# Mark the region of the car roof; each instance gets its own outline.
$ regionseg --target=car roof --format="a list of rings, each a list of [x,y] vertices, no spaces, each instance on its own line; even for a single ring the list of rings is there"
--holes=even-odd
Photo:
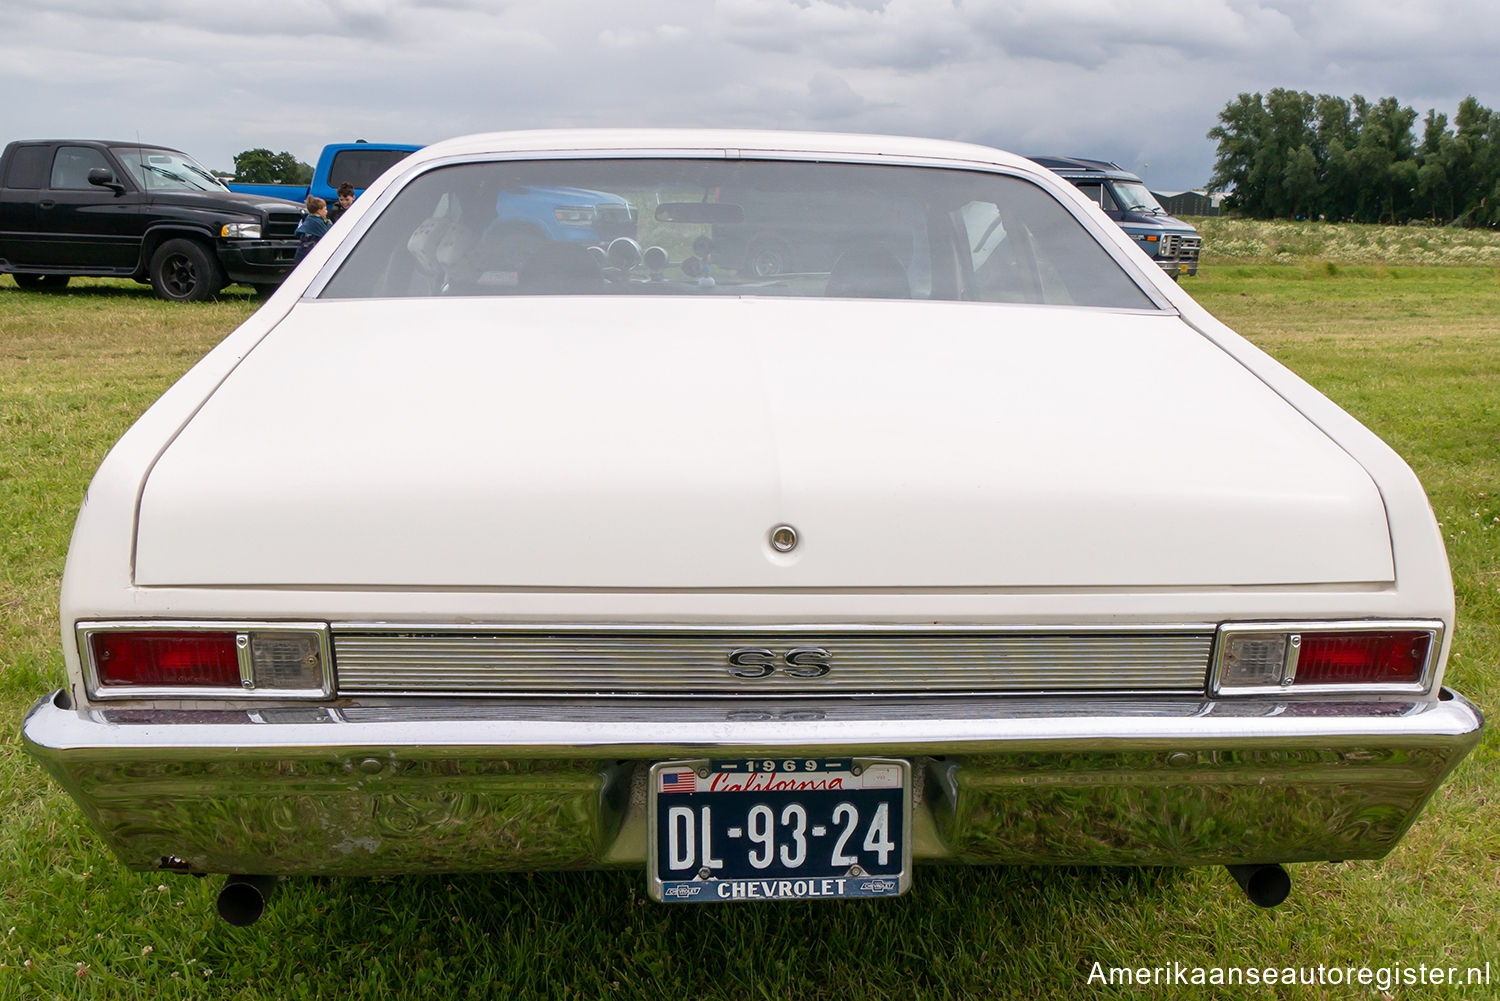
[[[1138,176],[1112,161],[1077,157],[1049,156],[1036,156],[1029,158],[1034,162],[1053,171],[1068,177],[1083,176],[1103,176],[1118,179],[1140,180]]]
[[[370,149],[380,151],[398,150],[415,151],[423,148],[423,144],[375,142],[361,139],[346,142],[330,143],[325,145],[324,149],[337,151]]]
[[[666,155],[685,153],[723,152],[731,155],[788,154],[812,157],[822,154],[866,158],[894,157],[909,161],[926,159],[991,164],[1027,170],[1033,165],[1023,158],[986,146],[953,141],[899,136],[757,130],[624,128],[612,129],[544,130],[487,133],[458,137],[430,145],[413,156],[412,163],[451,157],[502,153],[607,152],[626,151]]]
[[[85,146],[115,148],[119,147],[128,148],[154,149],[186,155],[183,151],[157,143],[139,140],[64,139],[26,139],[14,141],[7,145],[54,145]]]

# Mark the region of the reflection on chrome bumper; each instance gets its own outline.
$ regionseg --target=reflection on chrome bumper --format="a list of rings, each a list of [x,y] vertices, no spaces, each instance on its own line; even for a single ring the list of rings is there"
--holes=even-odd
[[[1396,843],[1439,783],[1477,742],[1483,718],[1469,702],[1446,690],[1439,702],[1277,703],[1160,697],[1124,700],[996,699],[578,703],[566,701],[440,703],[406,700],[339,708],[305,707],[253,710],[64,710],[56,696],[37,703],[24,723],[25,745],[73,796],[119,856],[132,868],[277,874],[367,874],[571,868],[645,863],[645,770],[653,761],[686,757],[879,754],[911,757],[917,789],[916,856],[982,863],[1195,864],[1381,857]]]

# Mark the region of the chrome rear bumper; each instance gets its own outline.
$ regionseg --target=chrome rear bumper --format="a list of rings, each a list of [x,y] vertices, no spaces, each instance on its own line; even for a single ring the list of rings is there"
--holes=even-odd
[[[353,705],[221,710],[66,709],[60,693],[38,702],[23,724],[24,744],[76,800],[116,853],[132,868],[272,874],[360,874],[514,870],[645,864],[645,773],[651,762],[678,758],[872,754],[905,756],[914,761],[916,857],[976,863],[1210,864],[1380,857],[1396,843],[1441,781],[1477,742],[1484,721],[1474,705],[1446,689],[1438,702],[1323,702],[1217,701],[1169,696],[1122,699],[992,698],[668,702],[663,700],[458,702],[411,699]]]

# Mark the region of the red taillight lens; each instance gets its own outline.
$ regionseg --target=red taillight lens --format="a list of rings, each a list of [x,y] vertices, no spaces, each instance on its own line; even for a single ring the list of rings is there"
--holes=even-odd
[[[117,632],[97,632],[90,637],[93,659],[101,687],[141,686],[200,687],[240,687],[241,681],[235,631],[189,632],[126,630]]]
[[[1428,657],[1432,636],[1427,631],[1353,631],[1324,633],[1302,633],[1293,685],[1378,684],[1414,684],[1420,682]]]

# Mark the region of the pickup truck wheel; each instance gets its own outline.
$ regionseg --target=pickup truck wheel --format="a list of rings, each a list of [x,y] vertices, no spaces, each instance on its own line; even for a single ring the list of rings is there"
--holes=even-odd
[[[57,291],[67,286],[70,276],[62,275],[28,274],[17,273],[12,276],[18,287],[24,290],[47,291]]]
[[[162,244],[152,256],[150,267],[151,284],[156,295],[163,300],[182,302],[204,301],[214,296],[225,284],[217,262],[212,253],[200,243],[190,239],[173,239]]]

